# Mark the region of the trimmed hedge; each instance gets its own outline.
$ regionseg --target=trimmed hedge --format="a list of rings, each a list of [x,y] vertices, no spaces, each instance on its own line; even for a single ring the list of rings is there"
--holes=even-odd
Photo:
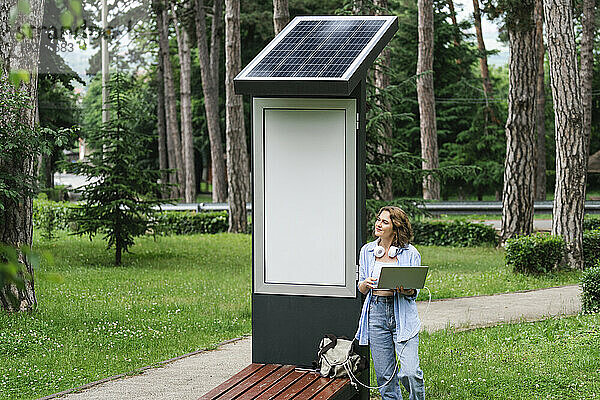
[[[487,225],[465,221],[457,220],[451,222],[441,221],[416,221],[412,223],[414,234],[413,244],[463,247],[485,245],[496,245],[498,242],[498,238],[493,227]]]
[[[587,218],[584,218],[583,225],[583,227],[584,231],[589,230],[595,230],[600,229],[600,218],[596,217],[591,217]]]
[[[600,262],[593,267],[589,268],[583,272],[581,279],[580,285],[582,289],[582,309],[584,313],[600,312]]]
[[[202,233],[214,234],[215,233],[226,232],[228,229],[228,214],[226,211],[218,212],[208,212],[204,213],[169,211],[157,213],[156,217],[154,230],[156,234],[163,235],[171,235],[173,234],[180,235]]]
[[[583,236],[583,246],[584,268],[589,268],[597,264],[600,259],[600,229],[584,231]]]
[[[527,274],[539,274],[549,272],[558,267],[564,255],[565,249],[565,244],[562,237],[541,233],[536,233],[529,235],[521,236],[507,240],[505,248],[506,252],[505,259],[508,266],[512,268],[515,272]]]

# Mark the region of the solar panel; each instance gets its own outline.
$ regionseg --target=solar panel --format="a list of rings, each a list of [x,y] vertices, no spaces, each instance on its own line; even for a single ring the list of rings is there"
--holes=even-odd
[[[391,37],[397,28],[397,17],[356,17],[296,17],[236,78],[236,83],[254,81],[339,80],[348,80],[364,62],[369,57],[371,63]]]

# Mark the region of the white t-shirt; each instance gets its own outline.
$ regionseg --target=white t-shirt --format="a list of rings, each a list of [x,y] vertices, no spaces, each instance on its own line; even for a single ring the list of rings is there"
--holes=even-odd
[[[381,272],[382,267],[385,266],[397,266],[398,264],[393,262],[391,263],[382,262],[378,261],[375,261],[373,272],[373,278],[377,279],[377,284],[374,286],[377,287],[378,283]]]

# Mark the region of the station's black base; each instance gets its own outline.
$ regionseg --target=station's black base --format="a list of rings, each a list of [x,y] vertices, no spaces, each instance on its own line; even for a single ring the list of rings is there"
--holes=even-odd
[[[318,346],[324,335],[329,333],[339,336],[345,336],[352,340],[356,331],[361,309],[361,298],[346,298],[280,295],[253,294],[252,309],[252,359],[253,363],[282,364],[289,364],[305,367],[312,367],[312,361],[317,359]]]

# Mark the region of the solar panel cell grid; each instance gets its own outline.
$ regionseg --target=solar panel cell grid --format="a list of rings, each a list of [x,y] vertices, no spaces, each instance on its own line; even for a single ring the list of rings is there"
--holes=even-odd
[[[340,78],[377,33],[386,21],[382,19],[353,19],[349,20],[300,20],[287,35],[278,42],[248,73],[247,77],[317,77]]]

